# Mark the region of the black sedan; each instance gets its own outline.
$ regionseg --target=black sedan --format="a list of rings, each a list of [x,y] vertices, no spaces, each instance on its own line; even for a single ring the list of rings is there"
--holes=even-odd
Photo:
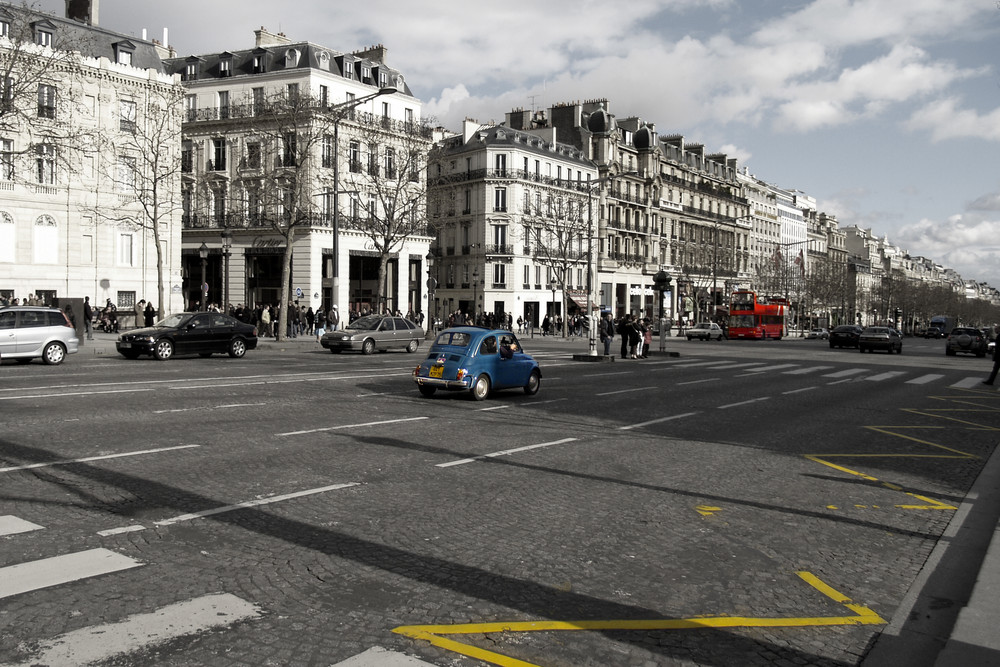
[[[895,329],[888,327],[867,327],[862,332],[858,340],[859,351],[862,353],[877,350],[884,350],[891,355],[894,351],[898,354],[902,354],[902,338],[900,333]]]
[[[842,325],[836,327],[829,332],[829,344],[830,348],[839,347],[858,347],[858,340],[862,331],[861,327],[853,325]]]
[[[163,361],[175,355],[196,354],[206,357],[214,353],[227,353],[230,357],[241,358],[247,351],[257,347],[257,327],[239,321],[225,314],[208,312],[172,314],[150,327],[131,330],[120,335],[116,343],[116,350],[128,359],[135,359],[144,354]]]

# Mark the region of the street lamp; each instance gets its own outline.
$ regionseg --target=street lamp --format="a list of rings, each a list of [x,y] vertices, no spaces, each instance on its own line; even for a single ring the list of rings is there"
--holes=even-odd
[[[384,87],[374,93],[330,107],[328,111],[337,113],[334,119],[333,148],[333,230],[332,297],[331,303],[336,303],[340,300],[339,293],[339,141],[339,126],[341,121],[346,116],[345,112],[380,96],[397,93],[397,89],[392,87]]]
[[[221,233],[224,264],[223,271],[223,309],[228,315],[229,309],[229,259],[231,254],[232,240],[232,232],[225,228]]]
[[[428,329],[432,336],[435,332],[436,326],[436,311],[435,292],[437,285],[437,280],[433,277],[432,273],[435,256],[432,250],[428,252],[425,258],[427,266],[427,273],[428,277],[426,283],[428,291],[428,314],[430,318],[430,325]]]
[[[207,260],[209,253],[209,249],[205,243],[203,242],[199,248],[199,255],[201,263],[201,283],[200,287],[201,295],[199,310],[201,311],[205,311],[207,307],[207,296],[208,286],[206,280],[206,270]]]
[[[550,333],[555,331],[556,310],[555,303],[555,294],[558,284],[555,278],[552,278],[550,282],[550,286],[552,293],[552,301],[551,310],[549,318],[549,327]]]
[[[477,323],[478,297],[478,282],[479,276],[478,269],[474,269],[472,275],[474,292],[474,296],[472,308],[473,325]]]

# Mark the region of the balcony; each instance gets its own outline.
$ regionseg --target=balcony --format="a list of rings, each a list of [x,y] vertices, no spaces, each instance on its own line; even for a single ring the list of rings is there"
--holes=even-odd
[[[514,253],[512,245],[486,245],[486,255],[499,255],[512,256]]]

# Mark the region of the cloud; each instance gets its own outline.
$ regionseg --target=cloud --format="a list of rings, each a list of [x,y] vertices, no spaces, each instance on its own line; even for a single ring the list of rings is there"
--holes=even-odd
[[[938,142],[954,139],[981,139],[991,141],[1000,141],[1000,107],[984,115],[974,110],[959,108],[959,100],[953,96],[932,102],[914,112],[906,123],[906,127],[913,131],[929,131],[934,141]]]
[[[995,286],[1000,284],[1000,215],[987,216],[975,213],[956,214],[943,221],[923,219],[914,224],[899,228],[893,235],[892,241],[914,255],[925,256],[958,272],[964,279],[985,282]]]

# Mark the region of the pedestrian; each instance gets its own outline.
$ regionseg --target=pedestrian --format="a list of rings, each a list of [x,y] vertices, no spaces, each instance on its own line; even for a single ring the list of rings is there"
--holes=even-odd
[[[600,325],[600,338],[604,346],[604,356],[610,356],[611,345],[615,334],[615,327],[611,317],[610,313],[605,313]]]
[[[141,299],[135,304],[133,308],[135,316],[134,319],[134,327],[138,328],[142,327],[144,322],[145,300]]]
[[[335,331],[339,329],[341,319],[339,313],[338,306],[334,304],[327,315],[327,324],[330,331]]]
[[[266,306],[261,309],[261,322],[264,335],[268,337],[272,336],[271,318],[270,307]]]
[[[320,341],[325,332],[327,314],[325,310],[321,307],[316,310],[314,317],[314,329],[317,342]]]
[[[628,341],[630,356],[633,359],[638,359],[638,355],[637,352],[641,335],[637,318],[630,318],[628,330]]]
[[[620,319],[616,329],[621,339],[620,354],[620,359],[626,359],[630,358],[629,349],[629,340],[630,318],[629,314],[623,314]]]
[[[989,385],[993,385],[996,379],[998,372],[1000,369],[1000,348],[1000,344],[995,344],[993,354],[993,367],[990,375],[988,379],[983,381],[983,384]],[[996,343],[1000,343],[999,339]]]
[[[144,313],[144,323],[146,327],[152,327],[155,323],[156,309],[151,302],[147,302],[147,304]]]
[[[94,312],[89,300],[89,296],[86,296],[83,304],[84,317],[85,335],[88,340],[93,340],[93,328],[92,330]]]
[[[644,343],[642,349],[642,358],[648,358],[648,353],[652,340],[652,326],[647,317],[644,321],[644,329],[643,333],[644,337]]]

